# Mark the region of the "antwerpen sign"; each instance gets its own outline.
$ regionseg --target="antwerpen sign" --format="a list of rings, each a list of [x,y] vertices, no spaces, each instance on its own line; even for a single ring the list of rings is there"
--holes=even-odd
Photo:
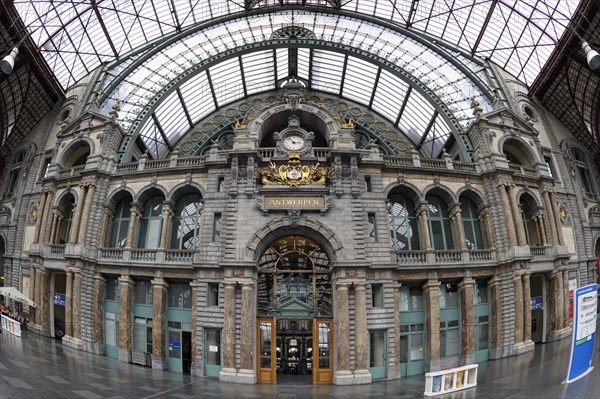
[[[321,210],[325,208],[325,198],[321,196],[321,197],[314,196],[308,197],[271,197],[265,196],[263,204],[264,204],[263,209],[266,210]]]

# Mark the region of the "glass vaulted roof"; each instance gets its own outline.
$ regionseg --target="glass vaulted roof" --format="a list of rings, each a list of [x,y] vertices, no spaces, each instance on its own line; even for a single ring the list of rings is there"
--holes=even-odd
[[[69,88],[101,64],[108,65],[98,87],[101,110],[108,112],[116,100],[120,102],[119,122],[131,137],[142,139],[152,157],[164,157],[191,127],[202,118],[222,106],[250,95],[275,89],[291,73],[304,80],[309,88],[337,95],[367,106],[399,127],[424,154],[436,157],[451,134],[460,135],[473,119],[469,99],[474,97],[485,111],[491,109],[491,96],[497,88],[481,60],[489,58],[527,84],[531,84],[545,64],[576,8],[578,1],[533,0],[445,0],[441,1],[327,0],[281,0],[142,1],[138,0],[52,1],[14,0],[14,4],[40,51],[63,88]],[[292,48],[280,39],[270,40],[273,32],[290,25],[304,27],[314,34],[313,40],[295,40]]]

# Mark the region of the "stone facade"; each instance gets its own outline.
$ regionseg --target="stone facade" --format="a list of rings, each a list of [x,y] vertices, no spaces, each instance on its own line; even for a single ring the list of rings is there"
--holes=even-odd
[[[152,160],[143,154],[135,162],[119,163],[117,153],[125,134],[116,121],[117,109],[105,116],[85,107],[70,123],[55,127],[50,116],[46,122],[52,139],[51,160],[44,178],[32,167],[13,197],[3,197],[0,235],[5,242],[4,265],[7,284],[19,287],[27,275],[37,308],[31,310],[30,328],[44,335],[57,335],[51,316],[60,318],[48,293],[65,293],[65,345],[100,354],[108,354],[107,312],[109,281],[118,283],[118,324],[117,357],[124,362],[135,361],[133,329],[142,317],[133,311],[140,302],[135,286],[148,279],[151,285],[151,315],[144,320],[151,329],[151,361],[146,366],[166,370],[172,353],[187,350],[169,337],[174,324],[190,326],[176,329],[190,335],[189,370],[196,376],[210,375],[211,353],[221,354],[218,379],[249,384],[260,381],[257,318],[266,316],[256,309],[261,288],[260,261],[273,241],[292,236],[306,237],[319,245],[326,259],[333,308],[327,317],[333,319],[332,374],[321,381],[339,384],[369,383],[378,378],[395,379],[409,373],[408,354],[417,362],[420,349],[423,372],[480,361],[478,351],[486,350],[485,360],[516,355],[533,349],[532,328],[544,328],[543,341],[563,338],[570,333],[568,280],[576,279],[579,286],[595,281],[593,240],[600,232],[600,226],[587,216],[598,200],[579,191],[576,177],[568,173],[569,153],[562,154],[554,133],[555,123],[540,108],[538,121],[528,121],[507,101],[485,115],[474,108],[477,118],[466,132],[473,146],[473,162],[460,161],[458,155],[444,152],[440,159],[427,159],[408,147],[405,140],[385,140],[395,127],[355,103],[363,118],[356,119],[374,132],[372,144],[359,150],[354,145],[355,126],[346,122],[339,99],[315,92],[295,109],[279,93],[253,98],[263,108],[245,112],[243,125],[234,120],[242,102],[219,111],[236,136],[231,149],[208,143],[211,138],[201,123],[183,138],[168,159]],[[288,159],[259,144],[272,132],[265,122],[275,115],[296,112],[316,118],[324,131],[328,147],[309,149],[300,160],[305,165],[331,168],[331,180],[322,185],[269,185],[260,180],[260,168],[285,165]],[[402,193],[414,203],[415,233],[420,235],[420,247],[406,250],[395,249],[391,228],[390,197]],[[202,196],[195,249],[187,250],[171,247],[178,200],[190,192]],[[430,215],[432,195],[442,200],[448,208],[447,223],[454,239],[451,248],[439,249]],[[140,247],[138,238],[145,222],[145,203],[155,196],[162,198],[156,245]],[[474,202],[483,245],[475,249],[465,240],[466,200]],[[192,296],[181,308],[192,315],[183,321],[174,318],[175,286],[184,283]],[[124,246],[112,245],[116,222],[124,220],[118,203],[130,197]],[[543,320],[531,315],[535,278],[543,287]],[[505,154],[516,148],[530,157],[527,164],[515,165]],[[457,327],[445,319],[453,295],[458,296]],[[205,343],[208,329],[221,331],[220,347]],[[559,176],[551,177],[542,149],[552,154]],[[273,209],[265,202],[272,199],[290,200],[288,209]],[[423,340],[419,347],[407,333],[421,327]],[[32,165],[42,165],[46,148],[33,153]],[[72,164],[84,147],[89,151],[82,166]],[[65,274],[64,292],[54,281],[57,274]],[[27,205],[35,203],[36,219],[29,218]],[[377,331],[385,331],[385,342],[374,343]],[[421,308],[406,302],[421,297]],[[311,200],[323,205],[314,210]],[[440,323],[447,323],[447,330],[440,331]],[[386,154],[376,142],[385,143]],[[458,330],[460,337],[448,338]]]

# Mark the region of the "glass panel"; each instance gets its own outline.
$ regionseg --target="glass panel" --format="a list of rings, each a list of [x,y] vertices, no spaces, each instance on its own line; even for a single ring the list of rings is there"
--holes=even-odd
[[[457,284],[442,284],[440,292],[440,308],[444,308],[457,307],[459,304],[459,296],[458,291]]]
[[[271,344],[272,340],[271,335],[271,322],[261,322],[260,325],[260,338],[261,342],[260,365],[261,368],[271,368]]]
[[[169,346],[168,344],[169,352],[169,357],[172,358],[181,358],[181,333],[178,331],[169,331]]]
[[[478,343],[478,348],[479,350],[486,349],[489,347],[489,324],[485,323],[486,324],[480,324],[478,330],[479,330]]]
[[[329,324],[325,323],[319,323],[319,329],[318,327],[319,334],[318,340],[319,352],[319,368],[324,369],[330,368],[330,344],[329,337],[330,331]]]
[[[119,294],[120,296],[119,287],[119,282],[117,278],[112,278],[108,277],[110,278],[106,278],[106,299],[108,300],[119,301]]]
[[[107,318],[105,324],[106,328],[105,335],[106,345],[117,346],[118,344],[118,321],[114,320],[109,320],[107,315]]]
[[[150,281],[139,280],[135,282],[134,291],[134,303],[137,304],[148,305],[152,305],[152,287]]]
[[[423,345],[423,333],[415,333],[410,335],[411,344],[410,349],[410,361],[422,360],[424,356]]]
[[[407,363],[408,361],[408,335],[401,335],[400,338],[400,363]]]
[[[386,354],[385,343],[385,331],[370,332],[370,367],[381,367],[385,366],[385,358]]]
[[[221,341],[221,330],[206,329],[206,342],[206,351],[205,349],[206,357],[206,363],[210,365],[221,365],[221,357],[220,353]]]
[[[488,294],[487,283],[483,281],[477,281],[476,283],[474,293],[475,291],[475,304],[479,304],[488,303]]]
[[[382,308],[383,306],[383,286],[380,284],[373,284],[372,287],[372,304],[374,308]]]
[[[208,286],[208,306],[218,306],[219,288],[219,284],[217,283],[209,283]]]

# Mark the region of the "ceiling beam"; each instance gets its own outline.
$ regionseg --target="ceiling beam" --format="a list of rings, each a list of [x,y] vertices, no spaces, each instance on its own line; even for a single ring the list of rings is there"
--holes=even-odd
[[[493,0],[485,20],[481,28],[478,36],[471,50],[471,54],[474,55],[484,35],[490,20],[492,16],[496,6],[498,2],[498,0]]]

